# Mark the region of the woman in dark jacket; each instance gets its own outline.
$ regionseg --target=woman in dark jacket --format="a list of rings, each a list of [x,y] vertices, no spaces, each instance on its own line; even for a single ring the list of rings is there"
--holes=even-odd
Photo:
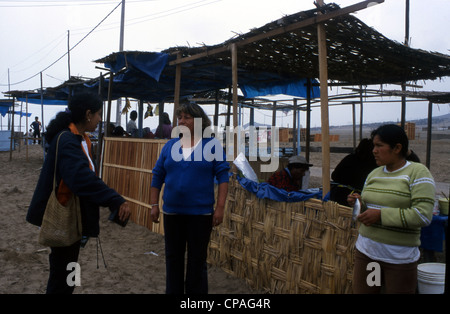
[[[113,214],[118,216],[119,220],[124,221],[129,218],[130,212],[128,204],[123,197],[114,190],[110,188],[97,176],[91,152],[91,144],[89,138],[85,133],[94,131],[101,120],[102,110],[102,101],[100,97],[94,94],[86,93],[82,93],[72,96],[67,110],[59,113],[50,123],[47,128],[46,140],[50,145],[27,215],[26,220],[34,225],[41,226],[46,205],[52,190],[54,172],[56,171],[56,188],[58,201],[64,205],[73,193],[78,196],[80,200],[82,223],[82,233],[84,237],[97,237],[99,233],[99,206],[109,207]],[[50,273],[47,288],[47,293],[72,293],[75,286],[69,286],[66,281],[72,270],[66,270],[68,263],[77,262],[80,248],[80,241],[66,247],[52,247],[49,257]],[[55,164],[56,142],[61,133],[58,146],[56,170]]]

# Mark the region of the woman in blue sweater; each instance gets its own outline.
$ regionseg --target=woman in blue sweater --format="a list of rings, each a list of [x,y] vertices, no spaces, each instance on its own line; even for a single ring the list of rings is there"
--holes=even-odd
[[[223,219],[225,202],[228,190],[228,174],[230,167],[225,157],[225,153],[219,141],[214,138],[205,136],[210,126],[210,120],[198,104],[183,104],[175,111],[178,119],[178,132],[182,134],[180,138],[176,137],[168,141],[164,147],[154,168],[151,189],[151,217],[153,222],[158,223],[160,212],[158,204],[161,187],[165,184],[163,199],[164,203],[163,207],[166,260],[166,294],[204,294],[208,293],[206,265],[207,251],[212,227],[220,224]],[[214,192],[215,178],[218,183],[218,194],[216,203]],[[187,247],[187,257],[186,280],[184,277],[185,253]]]

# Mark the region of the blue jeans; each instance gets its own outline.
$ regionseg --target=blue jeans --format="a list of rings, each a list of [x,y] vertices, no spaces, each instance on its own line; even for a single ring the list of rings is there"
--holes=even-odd
[[[206,263],[208,246],[212,227],[212,215],[170,215],[164,214],[164,221],[165,244],[166,264],[166,294],[173,294],[204,294],[208,294],[208,284]],[[184,280],[185,254],[187,248],[186,278]]]

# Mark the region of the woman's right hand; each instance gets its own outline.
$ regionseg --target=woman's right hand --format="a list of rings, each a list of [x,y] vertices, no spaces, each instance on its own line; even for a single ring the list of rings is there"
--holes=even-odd
[[[361,202],[361,195],[357,193],[352,193],[347,196],[347,202],[351,208],[352,207],[353,207],[356,201],[356,199],[359,199]]]
[[[159,206],[157,205],[155,205],[151,207],[151,218],[152,222],[157,223],[159,223],[159,217],[160,213]]]

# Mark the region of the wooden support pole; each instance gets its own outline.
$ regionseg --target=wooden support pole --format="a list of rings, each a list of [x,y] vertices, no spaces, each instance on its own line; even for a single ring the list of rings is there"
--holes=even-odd
[[[307,101],[306,122],[306,136],[305,153],[305,157],[308,162],[309,162],[310,158],[310,139],[311,117],[311,81],[308,77],[307,82]]]
[[[215,95],[215,104],[214,121],[214,126],[217,127],[218,127],[219,119],[218,121],[219,115],[219,90],[216,90]]]
[[[293,142],[293,154],[296,155],[298,154],[297,147],[298,143],[299,143],[296,130],[297,128],[297,100],[295,97],[293,100],[293,126],[292,130]]]
[[[114,75],[113,72],[110,72],[108,88],[108,103],[106,119],[106,126],[105,131],[106,137],[110,136],[112,131],[110,128],[111,107],[112,99],[112,91]]]
[[[426,165],[429,170],[430,168],[430,155],[431,149],[432,129],[432,107],[433,105],[431,101],[429,101],[428,108],[428,115],[427,128],[427,132],[426,159]]]
[[[363,137],[363,104],[363,100],[362,85],[360,85],[360,115],[359,132],[359,141],[361,141]]]
[[[181,63],[176,65],[175,85],[174,98],[173,120],[172,123],[173,127],[177,126],[177,122],[176,113],[177,110],[179,105],[180,95],[181,74]],[[177,60],[182,58],[182,56],[180,51],[178,51],[177,54]]]
[[[319,66],[320,94],[321,100],[321,122],[322,144],[322,181],[323,197],[330,191],[330,156],[329,133],[328,95],[328,81],[327,56],[326,33],[324,23],[317,24],[318,42]],[[320,6],[324,6],[323,0],[317,0]]]
[[[357,148],[356,147],[356,115],[355,104],[356,103],[352,102],[352,112],[353,130],[353,149]]]
[[[14,146],[14,126],[15,106],[15,97],[13,97],[12,100],[11,112],[12,114],[11,121],[12,119],[11,126],[11,130],[10,147],[10,154],[9,161],[12,161],[12,153]]]
[[[238,67],[237,52],[237,48],[236,44],[232,44],[231,46],[232,62],[232,77],[233,99],[233,128],[236,128],[238,124],[237,116],[238,98],[237,88],[238,84]],[[237,133],[233,131],[234,137],[234,148],[233,146],[234,158],[238,157],[237,156],[238,147],[237,144]]]

